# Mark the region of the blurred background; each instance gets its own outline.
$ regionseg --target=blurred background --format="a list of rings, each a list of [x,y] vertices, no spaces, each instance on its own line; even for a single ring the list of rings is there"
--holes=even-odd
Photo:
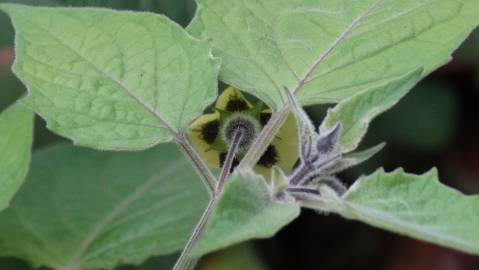
[[[467,194],[479,194],[479,32],[475,32],[457,51],[453,61],[431,74],[417,86],[395,107],[374,121],[362,145],[363,149],[383,141],[387,142],[386,149],[362,166],[343,173],[340,178],[350,185],[360,174],[369,174],[382,165],[387,171],[399,167],[413,173],[423,173],[435,165],[439,169],[441,181]],[[206,257],[200,261],[200,270],[236,269],[257,270],[265,269],[332,270],[400,270],[474,270],[479,269],[479,258],[379,230],[360,223],[346,220],[334,215],[326,216],[307,210],[302,215],[271,239],[252,241]],[[4,1],[0,2],[12,2],[50,6],[101,6],[111,8],[154,12],[164,14],[184,26],[191,20],[196,8],[193,0],[118,0],[112,1],[76,0],[42,0]],[[14,33],[6,14],[0,14],[0,111],[25,93],[25,89],[10,70],[14,55],[12,50]],[[176,255],[153,258],[141,266],[126,266],[119,270],[153,270],[168,269],[174,262]],[[41,147],[62,139],[49,132],[40,118],[36,120],[35,148]],[[0,270],[31,270],[26,263],[12,258],[0,259]],[[307,107],[308,113],[318,124],[324,115],[325,106]]]

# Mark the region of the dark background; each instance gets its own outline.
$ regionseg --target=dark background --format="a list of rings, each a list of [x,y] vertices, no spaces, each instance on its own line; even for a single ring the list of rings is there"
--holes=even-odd
[[[422,173],[435,166],[439,169],[441,181],[468,194],[479,193],[479,98],[479,33],[474,33],[454,55],[454,60],[430,75],[417,86],[398,105],[375,120],[361,147],[371,146],[383,141],[387,142],[387,148],[362,166],[342,174],[340,178],[349,184],[361,174],[369,174],[381,165],[388,170],[403,166],[407,172]],[[200,264],[201,269],[253,269],[249,264],[262,265],[264,269],[339,270],[345,269],[358,270],[369,269],[400,270],[474,270],[479,269],[479,258],[404,237],[367,226],[358,222],[348,221],[334,215],[327,216],[306,210],[300,217],[271,239],[254,241],[250,244],[208,257]],[[117,9],[144,10],[165,14],[185,27],[195,12],[195,4],[189,0],[170,0],[62,1],[58,0],[4,1],[0,2],[18,2],[37,5],[64,6],[103,6]],[[9,70],[13,58],[13,30],[6,15],[0,13],[0,111],[24,93],[25,89]],[[44,121],[36,119],[35,147],[41,147],[61,139],[46,130]],[[152,259],[141,267],[123,267],[122,270],[161,269],[161,265],[171,265],[175,258],[170,256]],[[0,270],[25,270],[30,268],[24,263],[14,259],[0,259]],[[319,123],[324,113],[324,107],[318,106],[307,109],[312,118]]]

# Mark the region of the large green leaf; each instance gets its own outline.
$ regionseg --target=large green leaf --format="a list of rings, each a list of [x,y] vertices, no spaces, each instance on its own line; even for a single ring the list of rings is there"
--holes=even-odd
[[[367,131],[370,122],[377,116],[393,106],[403,97],[407,94],[412,87],[417,83],[423,70],[419,69],[391,81],[386,84],[361,93],[344,100],[338,104],[332,109],[330,109],[320,128],[323,131],[330,130],[338,122],[342,123],[341,146],[342,152],[350,152],[356,149],[358,145]]]
[[[33,134],[33,113],[20,104],[16,103],[8,108],[0,114],[0,211],[8,206],[9,202],[21,185],[28,171],[30,162],[31,149]]]
[[[250,171],[240,171],[236,170],[225,185],[224,192],[214,210],[205,234],[193,251],[194,255],[199,256],[211,251],[220,249],[230,245],[254,238],[266,238],[271,237],[284,226],[296,218],[300,212],[300,208],[298,204],[291,202],[282,202],[276,199],[274,195],[274,189],[266,184],[266,182],[262,176]]]
[[[182,249],[207,203],[208,194],[188,162],[174,145],[166,144],[142,152],[124,153],[102,152],[60,144],[34,153],[30,174],[9,208],[0,214],[0,256],[11,256],[24,259],[36,266],[44,265],[55,269],[70,270],[111,268],[120,264],[138,264],[150,256],[172,253]],[[299,214],[299,205],[280,203],[271,197],[271,193],[262,177],[252,173],[235,175],[225,187],[224,195],[215,210],[208,230],[195,255],[203,254],[252,238],[269,237]]]
[[[147,13],[122,12],[95,8],[45,8],[6,4],[1,4],[1,8],[11,16],[16,30],[16,58],[13,70],[29,88],[28,104],[47,121],[50,129],[73,140],[78,144],[103,149],[143,149],[161,142],[171,141],[176,133],[182,133],[188,125],[216,96],[216,77],[219,64],[211,55],[207,44],[192,38],[180,27],[163,16]]]
[[[327,204],[331,210],[351,219],[359,220],[372,225],[415,238],[474,254],[479,255],[479,195],[468,196],[461,193],[440,183],[437,177],[437,171],[434,169],[422,175],[407,174],[401,169],[389,173],[380,170],[373,174],[359,179],[341,199],[330,192],[324,192],[328,195]]]
[[[189,163],[173,145],[166,144],[147,151],[136,153],[116,153],[100,152],[61,144],[33,154],[31,170],[26,182],[12,202],[12,206],[0,214],[0,256],[13,256],[27,260],[36,266],[44,265],[57,269],[98,269],[109,268],[124,263],[140,263],[149,256],[174,252],[182,248],[208,200],[208,195]]]
[[[258,96],[274,108],[282,104],[281,93],[283,86],[299,90],[298,97],[303,104],[337,102],[361,91],[389,81],[419,66],[424,66],[423,76],[448,61],[451,54],[476,26],[479,22],[479,1],[475,0],[335,0],[249,0],[233,1],[199,0],[199,11],[188,29],[192,34],[209,40],[214,49],[214,54],[222,58],[221,80]]]

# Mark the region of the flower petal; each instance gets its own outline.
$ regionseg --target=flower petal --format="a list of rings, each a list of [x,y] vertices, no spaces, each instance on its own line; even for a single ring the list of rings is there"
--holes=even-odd
[[[195,149],[196,149],[201,157],[209,167],[214,168],[219,168],[220,164],[219,153],[214,150],[210,150],[211,146],[205,138],[204,129],[205,125],[214,121],[219,121],[219,113],[215,112],[216,113],[205,114],[196,119],[190,126],[188,130],[188,136]],[[209,134],[210,136],[215,134]]]
[[[279,161],[277,165],[279,167],[287,174],[288,174],[292,171],[293,167],[298,159],[299,154],[298,151],[299,148],[298,143],[298,134],[296,122],[294,117],[291,113],[289,115],[282,127],[281,127],[272,143],[275,147],[278,153]]]
[[[276,160],[273,165],[281,168],[285,174],[289,174],[292,170],[299,156],[298,135],[296,122],[294,116],[290,114],[278,132],[272,143],[265,152],[269,157],[262,156],[262,157],[258,163],[254,168],[255,172],[262,175],[267,179],[271,179],[271,167],[262,165],[261,163],[271,163],[273,159],[271,151],[274,151]],[[263,113],[269,113],[271,110],[264,110]]]
[[[217,101],[215,105],[215,108],[222,110],[233,112],[231,111],[244,111],[252,108],[252,105],[248,102],[240,91],[235,88],[230,86],[222,92],[219,96]]]

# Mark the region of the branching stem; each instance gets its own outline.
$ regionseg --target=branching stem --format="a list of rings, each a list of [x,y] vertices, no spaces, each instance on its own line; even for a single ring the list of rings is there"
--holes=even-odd
[[[243,135],[241,131],[237,130],[234,135],[217,183],[211,198],[205,210],[195,228],[186,245],[174,266],[173,270],[184,270],[189,269],[194,266],[195,259],[191,255],[192,250],[196,244],[201,238],[205,232],[208,223],[212,213],[212,211],[219,200],[222,194],[224,186],[230,174],[233,162],[236,154]]]
[[[191,252],[198,241],[206,230],[206,226],[208,222],[214,208],[219,198],[218,196],[213,196],[209,202],[205,210],[196,226],[185,247],[176,262],[173,270],[182,270],[191,269],[195,260],[191,256]]]
[[[206,230],[206,226],[211,216],[212,211],[219,199],[222,193],[224,185],[230,173],[232,163],[242,136],[241,132],[237,131],[231,144],[219,179],[215,188],[214,179],[215,179],[211,172],[200,158],[186,138],[177,138],[178,143],[186,154],[194,164],[212,194],[210,201],[188,242],[175,265],[173,270],[184,270],[191,266],[195,259],[191,257],[191,251]],[[272,114],[271,118],[251,146],[239,165],[240,168],[246,168],[254,166],[273,139],[275,135],[286,119],[289,106],[285,101],[281,107]],[[366,11],[353,20],[349,26],[343,32],[319,57],[306,72],[291,91],[295,95],[303,88],[316,68],[338,47],[341,42],[348,38],[351,33],[360,23],[367,16],[385,0],[376,0]]]

